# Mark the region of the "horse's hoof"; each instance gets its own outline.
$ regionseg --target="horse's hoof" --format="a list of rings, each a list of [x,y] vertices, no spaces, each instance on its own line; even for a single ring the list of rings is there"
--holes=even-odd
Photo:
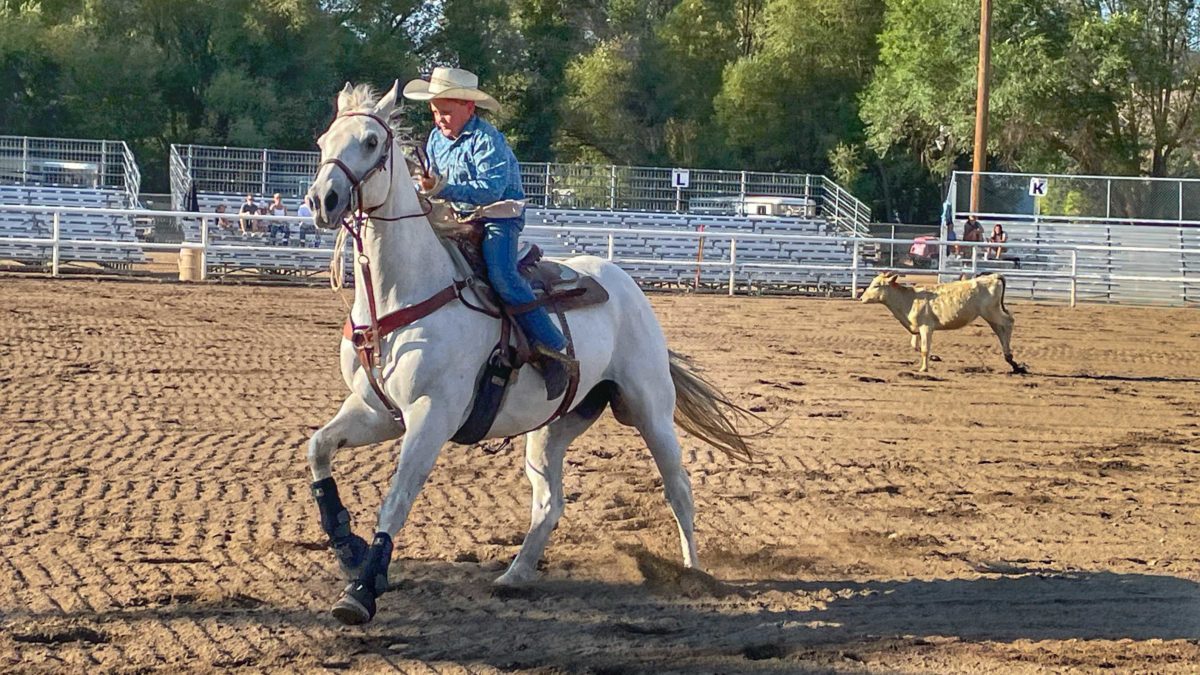
[[[536,580],[536,572],[530,573],[524,573],[515,571],[511,569],[493,581],[493,586],[497,588],[512,588],[524,586]]]
[[[352,582],[344,590],[331,610],[332,615],[343,624],[350,625],[361,625],[371,621],[376,611],[376,604],[374,596],[362,583]]]
[[[364,539],[357,535],[352,535],[342,543],[333,546],[341,571],[345,579],[352,581],[358,578],[364,565],[368,546]]]

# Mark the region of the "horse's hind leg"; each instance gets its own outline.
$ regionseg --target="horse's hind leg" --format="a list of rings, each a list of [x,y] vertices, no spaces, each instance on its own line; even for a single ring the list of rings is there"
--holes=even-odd
[[[571,442],[589,428],[598,416],[572,413],[538,430],[527,434],[525,471],[532,488],[531,520],[530,527],[520,550],[504,574],[495,580],[495,584],[503,586],[517,585],[534,580],[537,575],[537,567],[551,534],[562,514],[564,508],[562,478],[562,468],[565,451]]]
[[[334,454],[343,447],[356,447],[395,438],[403,433],[403,428],[388,416],[371,408],[356,394],[351,394],[333,419],[314,434],[309,443],[307,456],[313,479],[311,489],[319,511],[321,525],[329,540],[343,574],[348,579],[355,578],[365,559],[367,544],[363,539],[352,533],[349,514],[340,499],[336,484],[331,474],[331,464]]]
[[[694,506],[690,480],[682,464],[682,452],[674,426],[673,415],[668,411],[644,422],[639,421],[637,427],[647,444],[662,477],[665,496],[672,509],[679,530],[684,566],[700,569],[694,538]]]

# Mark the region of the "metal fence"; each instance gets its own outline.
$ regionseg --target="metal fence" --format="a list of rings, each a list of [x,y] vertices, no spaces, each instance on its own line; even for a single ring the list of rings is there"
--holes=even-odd
[[[817,216],[834,223],[841,232],[865,235],[870,212],[866,205],[828,178],[818,175],[700,169],[687,169],[687,187],[676,186],[677,168],[547,163],[522,163],[521,172],[523,186],[530,205],[553,208],[662,212],[686,212],[692,200],[725,197],[768,196],[793,197],[812,200],[817,206]],[[185,196],[192,180],[200,192],[271,194],[276,192],[297,197],[307,189],[318,163],[318,153],[173,144],[171,151],[172,194]]]
[[[953,267],[942,267],[942,280],[992,271],[1002,271],[1009,280],[1010,297],[1071,302],[1083,301],[1125,304],[1160,304],[1200,306],[1200,237],[1189,236],[1190,230],[1166,246],[1131,246],[1127,244],[1089,244],[1009,242],[1003,246],[1008,252],[1003,260],[989,260],[988,250],[997,246],[989,243],[930,241],[928,245],[950,258],[949,248],[962,249]],[[881,245],[912,243],[907,238],[769,234],[728,231],[699,232],[655,229],[572,227],[570,232],[609,237],[608,258],[619,264],[650,264],[693,271],[698,265],[725,271],[729,292],[748,289],[743,278],[747,269],[830,273],[845,280],[844,286],[830,291],[853,295],[880,271],[921,272],[877,257],[874,265],[864,262],[869,249]],[[326,262],[319,254],[328,255],[332,250],[212,242],[208,233],[218,217],[208,214],[121,209],[0,205],[0,212],[50,213],[54,224],[50,236],[0,236],[0,244],[46,245],[51,274],[58,275],[59,247],[84,244],[102,247],[129,247],[129,242],[99,239],[79,240],[62,235],[58,220],[72,214],[94,214],[139,217],[150,216],[200,220],[199,241],[137,245],[146,250],[177,251],[183,248],[195,249],[202,256],[224,252],[253,251],[310,255],[313,272],[324,271]],[[674,258],[624,257],[614,254],[613,239],[634,233],[651,240],[662,238],[722,239],[730,243],[720,258],[706,257],[701,264],[693,257]],[[845,261],[746,262],[739,259],[740,242],[754,243],[775,240],[846,245],[853,254]],[[1170,256],[1178,265],[1146,267],[1130,262],[1130,256]],[[529,225],[528,231],[564,232],[564,227]],[[265,220],[288,222],[305,220],[294,217],[258,216]],[[1028,264],[1012,265],[1012,253],[1018,253]],[[1089,264],[1088,259],[1108,261],[1103,265]]]
[[[137,206],[141,180],[140,170],[127,144],[123,141],[46,138],[21,136],[0,136],[0,182],[54,186],[98,188],[116,188],[125,192],[129,206]]]
[[[1130,177],[1082,176],[1045,174],[984,172],[979,175],[979,204],[976,210],[981,213],[1019,217],[1051,216],[1097,218],[1146,223],[1185,222],[1200,223],[1200,179]],[[970,213],[971,172],[955,172],[952,185],[954,213],[959,214]]]

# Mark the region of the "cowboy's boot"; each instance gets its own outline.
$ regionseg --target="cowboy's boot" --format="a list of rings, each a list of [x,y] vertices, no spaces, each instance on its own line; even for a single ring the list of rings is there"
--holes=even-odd
[[[537,343],[534,350],[538,357],[536,365],[544,378],[547,392],[547,400],[554,400],[563,395],[572,377],[578,377],[578,362],[562,352],[555,350],[545,344]]]

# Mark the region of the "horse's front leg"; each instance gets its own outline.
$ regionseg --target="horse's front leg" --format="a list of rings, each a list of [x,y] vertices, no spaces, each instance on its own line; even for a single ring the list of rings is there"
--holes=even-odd
[[[313,480],[311,489],[319,511],[321,525],[329,540],[343,574],[348,579],[357,579],[367,552],[367,543],[360,537],[353,534],[348,511],[341,502],[336,484],[331,474],[331,464],[334,454],[343,447],[356,447],[396,438],[405,432],[403,427],[389,416],[369,407],[358,394],[352,393],[344,402],[336,416],[311,437],[307,456]]]
[[[453,434],[457,421],[442,411],[432,412],[428,397],[421,399],[405,413],[408,428],[401,445],[399,460],[386,496],[381,506],[375,537],[367,553],[365,563],[357,578],[346,587],[332,609],[332,614],[343,623],[354,625],[370,622],[376,612],[376,599],[388,589],[388,573],[393,547],[392,538],[403,527],[412,506],[434,465],[441,449]]]

